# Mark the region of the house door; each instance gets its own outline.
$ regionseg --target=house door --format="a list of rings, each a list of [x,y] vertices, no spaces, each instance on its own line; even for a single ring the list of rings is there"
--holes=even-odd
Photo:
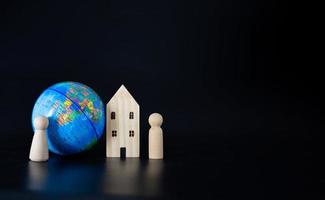
[[[125,157],[126,159],[126,148],[125,147],[121,147],[120,150],[120,158],[124,159]]]

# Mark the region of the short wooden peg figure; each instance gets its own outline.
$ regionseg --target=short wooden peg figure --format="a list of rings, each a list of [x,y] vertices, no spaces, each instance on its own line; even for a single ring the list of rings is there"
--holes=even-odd
[[[33,138],[29,157],[31,161],[39,162],[46,161],[48,160],[49,156],[48,145],[47,141],[46,130],[49,124],[48,118],[47,118],[43,116],[39,116],[34,119],[33,123],[35,130],[35,132]]]
[[[162,125],[163,121],[163,117],[158,113],[154,113],[149,116],[149,120],[148,120],[151,127],[149,131],[149,159],[163,159],[163,131],[160,126]]]

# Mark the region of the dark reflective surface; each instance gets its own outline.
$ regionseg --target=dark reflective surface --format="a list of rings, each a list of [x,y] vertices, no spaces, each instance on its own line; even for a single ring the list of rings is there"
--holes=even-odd
[[[131,196],[160,196],[163,190],[161,180],[162,182],[163,170],[164,164],[162,160],[151,160],[141,163],[140,159],[129,159],[125,160],[113,159],[107,159],[105,165],[105,175],[103,176],[102,189],[103,193],[109,194]]]
[[[103,165],[95,164],[66,163],[62,160],[58,160],[54,158],[49,160],[49,162],[41,163],[37,163],[30,161],[28,163],[28,168],[26,176],[27,180],[24,188],[28,190],[33,191],[50,194],[64,194],[69,193],[73,194],[86,193],[93,192],[98,190],[100,182],[104,173],[104,169]]]
[[[76,194],[101,193],[109,195],[124,196],[133,196],[156,197],[162,195],[163,188],[162,181],[164,164],[164,160],[154,160],[142,161],[139,159],[128,159],[122,160],[118,158],[107,158],[95,163],[88,164],[76,163],[67,163],[63,160],[57,158],[49,159],[49,162],[40,163],[29,161],[28,164],[26,178],[26,182],[23,188],[32,191],[51,195],[66,194]]]

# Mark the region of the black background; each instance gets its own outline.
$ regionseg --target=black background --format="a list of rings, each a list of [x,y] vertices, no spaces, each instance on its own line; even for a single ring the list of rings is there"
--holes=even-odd
[[[311,49],[305,47],[313,39],[304,34],[306,29],[314,31],[304,15],[296,10],[299,5],[283,1],[239,1],[178,1],[10,1],[0,3],[0,52],[1,122],[0,149],[1,157],[0,197],[31,197],[35,195],[42,198],[42,192],[31,192],[25,184],[29,147],[32,137],[30,117],[34,103],[43,90],[55,83],[63,81],[77,81],[92,87],[106,104],[121,84],[125,85],[141,106],[141,166],[147,166],[147,134],[149,127],[147,120],[151,112],[160,112],[164,118],[165,159],[164,163],[163,196],[174,198],[207,198],[236,199],[240,198],[275,199],[302,196],[311,197],[319,195],[319,187],[312,187],[312,183],[321,181],[313,175],[315,162],[311,157],[318,147],[313,144],[313,136],[320,133],[320,93],[322,82],[319,71],[306,56]],[[65,158],[52,157],[63,169],[67,163],[76,166],[97,161],[96,166],[102,166],[105,159],[105,141],[104,137],[94,149],[81,155]],[[105,198],[100,191],[90,189],[85,192],[83,187],[78,189],[57,192],[64,195],[78,194]],[[50,184],[61,184],[55,180]],[[90,184],[97,182],[93,179]]]

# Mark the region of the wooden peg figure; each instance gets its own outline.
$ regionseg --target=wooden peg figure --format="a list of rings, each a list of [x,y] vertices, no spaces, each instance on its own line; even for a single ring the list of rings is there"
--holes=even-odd
[[[36,117],[33,122],[34,128],[35,128],[35,132],[33,138],[29,156],[30,160],[37,162],[47,161],[49,157],[48,146],[46,134],[46,130],[49,124],[48,118],[47,118],[43,116],[39,116],[41,117]]]
[[[163,121],[163,117],[158,113],[154,113],[149,116],[149,120],[148,120],[151,127],[149,131],[149,159],[163,159],[163,131],[160,126],[162,125]]]

